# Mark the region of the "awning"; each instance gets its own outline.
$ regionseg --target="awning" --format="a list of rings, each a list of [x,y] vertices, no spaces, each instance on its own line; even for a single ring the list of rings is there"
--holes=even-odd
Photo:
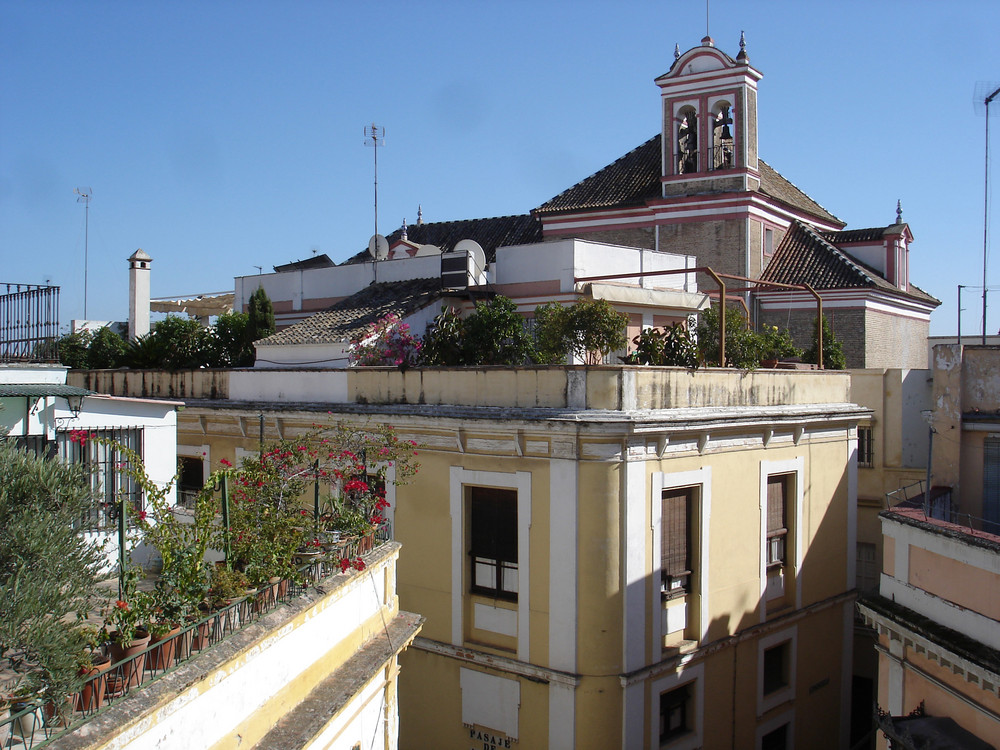
[[[708,308],[711,302],[707,294],[659,289],[653,289],[627,285],[589,282],[578,284],[578,291],[591,296],[595,299],[602,299],[612,303],[658,308],[665,312],[676,311],[688,314]]]
[[[224,292],[183,297],[154,299],[150,301],[150,312],[181,312],[193,317],[205,317],[221,315],[233,310],[234,299],[235,295],[231,292]]]
[[[96,392],[79,387],[64,384],[48,383],[0,383],[0,397],[32,397],[36,398],[50,396],[61,396],[61,397],[94,395]]]

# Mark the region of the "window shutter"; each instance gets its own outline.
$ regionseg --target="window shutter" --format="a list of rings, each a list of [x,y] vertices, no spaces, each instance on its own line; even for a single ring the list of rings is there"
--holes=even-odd
[[[664,490],[662,496],[661,532],[662,536],[661,553],[661,567],[664,574],[671,576],[678,576],[690,571],[689,552],[689,530],[692,487]]]
[[[778,532],[786,528],[786,523],[787,475],[768,476],[767,493],[767,531],[769,535]]]

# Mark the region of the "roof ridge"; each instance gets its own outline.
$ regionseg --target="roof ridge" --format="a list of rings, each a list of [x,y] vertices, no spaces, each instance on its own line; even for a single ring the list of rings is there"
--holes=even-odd
[[[804,231],[811,235],[818,241],[834,252],[834,257],[838,258],[845,265],[859,274],[867,281],[871,283],[876,283],[869,274],[867,269],[858,263],[847,254],[835,245],[824,238],[822,234],[809,225],[794,218],[795,223],[799,225]]]
[[[806,198],[814,203],[830,216],[834,218],[836,221],[844,223],[843,221],[796,184],[786,177],[769,163],[758,156],[758,161],[762,163],[779,177],[790,185],[802,195]]]
[[[542,210],[545,206],[554,202],[562,196],[570,192],[602,172],[611,169],[616,165],[624,161],[641,149],[648,146],[654,141],[658,139],[662,139],[662,132],[658,132],[653,136],[635,147],[610,163],[606,164],[590,174],[544,202],[531,211],[533,216],[536,211]]]

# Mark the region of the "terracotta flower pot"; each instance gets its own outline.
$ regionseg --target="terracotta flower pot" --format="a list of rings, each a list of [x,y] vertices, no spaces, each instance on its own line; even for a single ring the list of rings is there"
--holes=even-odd
[[[123,660],[128,659],[125,663],[116,667],[120,680],[115,680],[117,689],[124,691],[125,687],[136,687],[141,684],[147,655],[143,653],[149,644],[150,636],[146,630],[137,629],[134,640],[127,644],[119,643],[116,637],[116,632],[111,633],[111,644],[110,649],[112,662],[117,663]]]
[[[111,658],[95,655],[94,659],[95,663],[91,668],[81,668],[78,674],[87,680],[76,697],[76,710],[84,712],[96,710],[103,705],[107,687],[108,678],[107,671],[111,665]],[[101,657],[105,661],[100,661]]]
[[[178,639],[173,637],[179,633],[181,628],[180,624],[173,624],[168,632],[159,636],[151,635],[149,657],[147,670],[163,672],[174,665]]]

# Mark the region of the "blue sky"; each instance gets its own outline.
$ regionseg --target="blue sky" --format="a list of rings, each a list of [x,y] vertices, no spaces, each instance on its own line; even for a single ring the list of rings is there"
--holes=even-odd
[[[379,230],[386,234],[415,217],[421,203],[426,222],[524,213],[653,136],[660,128],[656,77],[669,69],[675,42],[685,51],[705,34],[705,2],[526,2],[254,2],[64,2],[3,0],[0,4],[0,282],[60,284],[62,322],[83,315],[84,206],[75,202],[74,187],[91,186],[88,314],[93,319],[125,319],[127,303],[127,257],[140,246],[153,257],[152,294],[158,296],[232,289],[233,277],[325,251],[337,262],[366,247],[373,230],[372,149],[363,146],[363,128],[373,121],[386,128],[386,147],[379,151]],[[741,2],[711,1],[710,30],[717,46],[735,56],[744,29],[752,64],[765,75],[759,85],[760,156],[853,229],[892,222],[898,198],[916,239],[911,248],[911,281],[943,301],[931,322],[932,333],[955,333],[957,284],[982,287],[985,118],[972,106],[977,84],[999,81],[1000,2],[933,1]],[[1000,328],[1000,257],[991,251],[987,284],[994,287],[987,329]],[[979,332],[981,289],[963,292],[963,333]],[[992,108],[991,182],[1000,178],[1000,97]]]

